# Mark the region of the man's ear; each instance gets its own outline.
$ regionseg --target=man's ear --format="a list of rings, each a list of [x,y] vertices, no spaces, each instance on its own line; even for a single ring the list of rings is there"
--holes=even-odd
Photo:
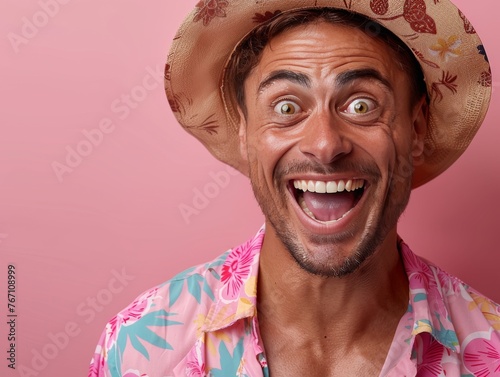
[[[248,162],[248,155],[247,132],[247,126],[246,119],[245,115],[240,107],[238,105],[239,123],[239,144],[240,154],[241,156],[244,161]]]
[[[429,109],[426,96],[424,95],[417,103],[413,108],[412,125],[412,152],[413,162],[414,166],[420,165],[425,157],[424,154],[424,143],[425,137],[427,133],[429,117]]]

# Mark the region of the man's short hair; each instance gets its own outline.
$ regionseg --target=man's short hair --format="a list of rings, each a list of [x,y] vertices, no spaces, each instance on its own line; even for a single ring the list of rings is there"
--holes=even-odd
[[[245,104],[244,82],[253,69],[259,63],[262,52],[266,46],[273,38],[286,31],[298,26],[316,22],[327,22],[332,24],[357,28],[369,36],[385,43],[394,53],[401,70],[406,73],[410,82],[411,98],[411,106],[425,95],[428,100],[427,91],[423,73],[420,65],[411,50],[393,33],[378,23],[359,14],[341,9],[325,8],[310,8],[281,13],[268,22],[258,26],[249,33],[236,48],[231,57],[225,72],[224,82],[231,98],[236,99],[235,105],[241,108],[243,115],[248,116]]]

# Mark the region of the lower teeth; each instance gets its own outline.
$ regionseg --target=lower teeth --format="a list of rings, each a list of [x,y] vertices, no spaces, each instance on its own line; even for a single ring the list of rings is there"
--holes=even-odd
[[[298,201],[300,206],[307,215],[312,218],[316,220],[317,220],[313,213],[311,212],[307,206],[303,197],[301,196]]]
[[[303,211],[310,217],[313,219],[323,223],[330,223],[338,221],[345,217],[352,209],[351,209],[342,215],[340,218],[332,220],[326,221],[318,220],[310,210],[307,206],[303,197],[301,195],[298,199],[298,202]]]

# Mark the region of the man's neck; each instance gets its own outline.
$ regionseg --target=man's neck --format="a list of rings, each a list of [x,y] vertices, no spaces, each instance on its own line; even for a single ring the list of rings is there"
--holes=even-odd
[[[327,343],[336,348],[350,349],[354,343],[371,334],[378,333],[378,338],[382,334],[391,338],[401,317],[407,309],[408,301],[408,282],[397,246],[397,236],[396,229],[392,230],[372,256],[356,271],[342,278],[333,277],[327,278],[311,274],[300,267],[276,236],[273,230],[268,227],[262,248],[258,284],[258,310],[259,322],[266,328],[281,334],[286,338],[286,334],[314,339],[333,339]],[[264,343],[270,338],[263,334]]]

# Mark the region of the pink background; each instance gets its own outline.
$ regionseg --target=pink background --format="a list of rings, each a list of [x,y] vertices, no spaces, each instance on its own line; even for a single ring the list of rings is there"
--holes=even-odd
[[[0,127],[0,323],[1,376],[20,374],[7,369],[6,299],[7,263],[15,263],[17,271],[17,365],[33,369],[38,376],[85,375],[96,343],[107,320],[144,290],[169,278],[186,267],[208,260],[253,235],[263,221],[245,177],[232,175],[176,124],[167,104],[162,87],[149,72],[158,70],[161,74],[170,42],[182,18],[196,1],[125,1],[69,0],[44,18],[39,1],[0,1],[1,104]],[[441,177],[414,192],[411,203],[401,222],[400,233],[416,252],[434,261],[495,300],[500,301],[499,276],[500,254],[496,245],[499,230],[497,215],[500,211],[500,161],[498,157],[500,106],[500,84],[497,80],[490,110],[483,127],[465,155]],[[457,4],[468,16],[482,37],[495,73],[500,71],[497,0],[456,0]],[[73,168],[58,179],[53,169],[54,162],[64,163],[69,150],[79,147],[87,156],[73,162]],[[41,26],[34,30],[24,30],[30,37],[14,49],[8,38],[9,32],[21,35],[25,17]],[[207,190],[211,197],[194,213],[182,216],[180,208],[193,207],[198,190]],[[107,131],[93,147],[82,132],[94,132],[101,125]],[[132,95],[133,101],[126,105],[122,95]],[[226,179],[218,182],[213,173]]]

